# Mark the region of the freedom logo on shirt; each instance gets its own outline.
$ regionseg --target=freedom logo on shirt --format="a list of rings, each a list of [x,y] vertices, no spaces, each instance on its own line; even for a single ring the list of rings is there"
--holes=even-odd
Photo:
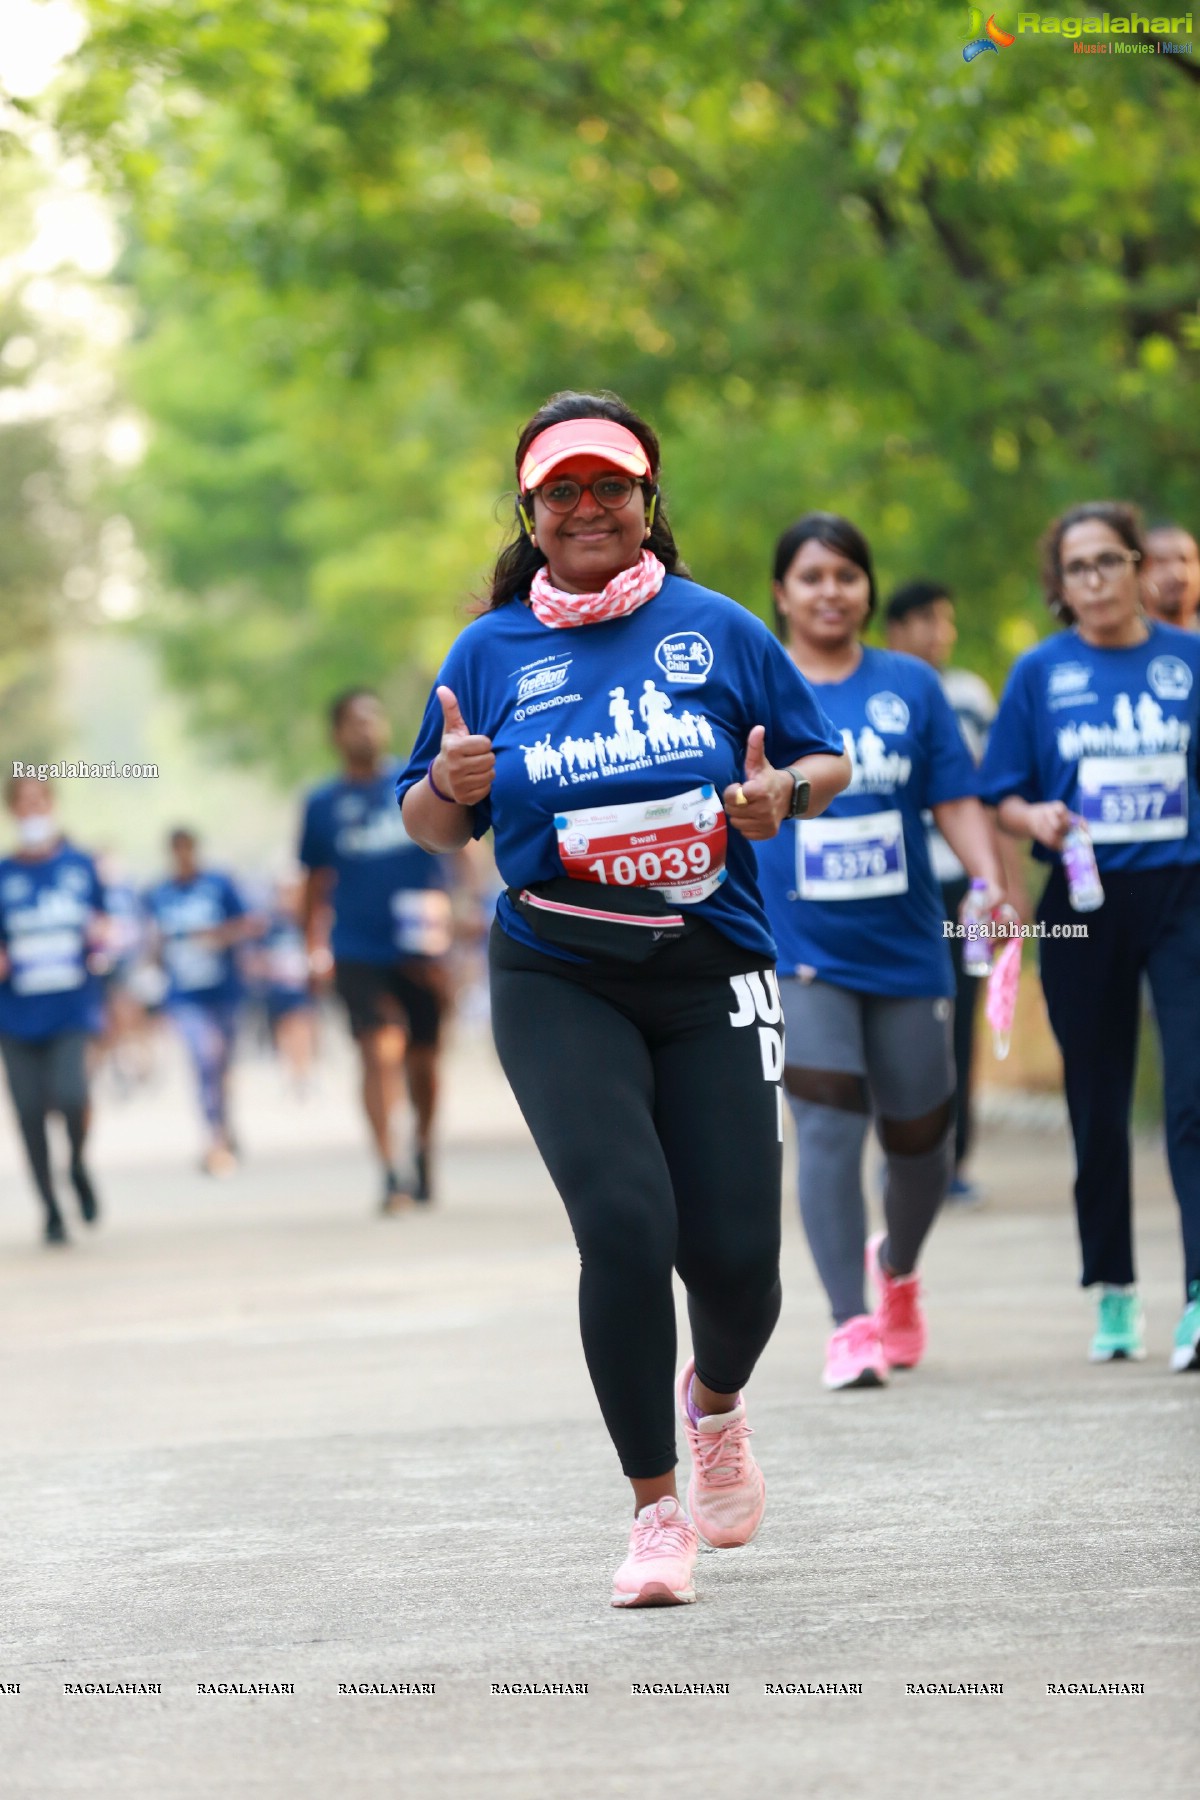
[[[570,659],[562,663],[542,668],[522,676],[518,686],[517,699],[519,704],[552,692],[563,686],[566,680],[570,664]]]
[[[713,668],[714,654],[708,639],[699,633],[689,632],[661,639],[655,651],[655,662],[671,684],[700,685],[706,681]]]

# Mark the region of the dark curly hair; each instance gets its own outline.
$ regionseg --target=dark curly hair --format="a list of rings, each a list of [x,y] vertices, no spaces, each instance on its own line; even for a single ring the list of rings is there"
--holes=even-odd
[[[813,511],[798,519],[781,534],[776,543],[773,561],[773,579],[776,584],[783,582],[798,552],[805,542],[815,539],[862,570],[869,583],[868,619],[874,612],[877,602],[877,588],[869,544],[865,537],[854,524],[844,517],[831,512]],[[777,602],[773,602],[777,633],[781,639],[786,637],[785,623]]]
[[[1131,503],[1116,501],[1081,502],[1051,521],[1039,543],[1041,577],[1047,605],[1052,615],[1064,625],[1074,625],[1077,617],[1063,596],[1061,550],[1067,531],[1077,524],[1092,521],[1104,523],[1118,535],[1128,548],[1144,559],[1145,549],[1143,526],[1139,509]]]
[[[533,416],[520,432],[514,459],[518,476],[525,453],[536,436],[548,427],[571,419],[600,418],[619,423],[634,434],[646,450],[652,477],[642,484],[648,499],[657,489],[660,464],[660,445],[654,430],[615,393],[587,394],[568,390],[552,396]],[[517,513],[515,534],[500,552],[489,582],[487,609],[495,609],[527,594],[536,571],[548,561],[542,551],[534,546]],[[675,543],[663,499],[660,493],[647,545],[670,573],[689,576]]]

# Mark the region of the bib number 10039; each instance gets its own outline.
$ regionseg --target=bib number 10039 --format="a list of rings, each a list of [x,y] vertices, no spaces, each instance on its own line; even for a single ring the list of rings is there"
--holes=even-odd
[[[711,785],[706,785],[673,798],[559,814],[554,818],[560,858],[566,873],[574,878],[613,886],[654,888],[675,904],[693,904],[710,896],[726,877],[726,817]]]

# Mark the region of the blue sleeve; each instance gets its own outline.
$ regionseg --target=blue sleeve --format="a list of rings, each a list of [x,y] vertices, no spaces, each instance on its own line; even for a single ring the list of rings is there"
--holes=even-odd
[[[111,911],[108,895],[94,862],[89,857],[88,866],[90,881],[88,896],[88,905],[94,911],[107,914]]]
[[[440,684],[449,686],[458,699],[464,720],[473,732],[481,730],[478,696],[470,676],[463,647],[466,632],[451,649],[431,689],[412,751],[396,782],[396,801],[400,806],[407,792],[423,778],[441,746],[443,716],[436,689]],[[477,839],[485,835],[492,825],[491,801],[490,796],[473,807],[472,836]]]
[[[223,917],[230,920],[245,917],[247,910],[243,898],[233,880],[227,876],[223,876],[221,883],[221,904]]]
[[[936,677],[932,675],[927,688],[927,719],[924,804],[931,807],[947,802],[977,795],[979,791],[978,775],[957,717]]]
[[[821,753],[841,756],[845,746],[841,735],[823,711],[811,687],[783,646],[762,626],[764,647],[758,693],[747,697],[747,731],[760,722],[766,729],[765,748],[768,760],[775,768],[784,768],[808,755]],[[760,708],[762,716],[749,716]]]
[[[324,828],[318,794],[312,794],[307,799],[302,826],[301,839],[298,851],[298,860],[307,869],[331,867],[334,859],[328,833]]]
[[[998,806],[1003,799],[1014,794],[1028,802],[1035,802],[1043,798],[1037,763],[1037,735],[1027,662],[1021,661],[1014,669],[1004,690],[979,772],[981,797],[989,806]]]

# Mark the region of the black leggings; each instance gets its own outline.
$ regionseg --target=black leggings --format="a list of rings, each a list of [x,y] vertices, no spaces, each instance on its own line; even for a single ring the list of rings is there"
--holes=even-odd
[[[87,1121],[86,1033],[79,1031],[67,1031],[41,1041],[28,1041],[7,1035],[0,1037],[0,1049],[30,1168],[48,1217],[56,1216],[58,1210],[53,1188],[46,1123],[49,1112],[60,1111],[67,1128],[73,1168],[81,1161]]]
[[[677,1345],[671,1271],[676,1268],[686,1288],[697,1378],[718,1393],[735,1393],[747,1382],[779,1316],[783,1027],[775,975],[705,926],[641,966],[567,963],[516,943],[496,926],[490,948],[493,1027],[499,1056],[532,1135],[567,1209],[581,1258],[580,1317],[585,1356],[604,1418],[627,1477],[650,1480],[676,1465],[673,1383]]]

